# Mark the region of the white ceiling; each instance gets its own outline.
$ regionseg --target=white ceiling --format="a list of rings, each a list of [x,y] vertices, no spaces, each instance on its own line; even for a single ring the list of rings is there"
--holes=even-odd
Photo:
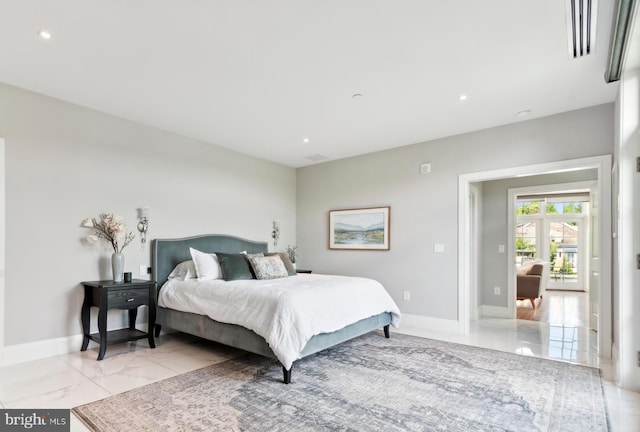
[[[331,160],[415,143],[614,101],[617,85],[604,83],[613,17],[613,0],[600,0],[594,54],[576,60],[568,56],[564,1],[558,0],[218,0],[0,0],[0,81],[125,118],[294,167],[312,164],[308,156],[321,154]],[[41,28],[53,33],[47,42],[36,35]],[[521,110],[532,110],[528,117],[515,116]],[[464,103],[457,99],[462,93],[469,95]]]

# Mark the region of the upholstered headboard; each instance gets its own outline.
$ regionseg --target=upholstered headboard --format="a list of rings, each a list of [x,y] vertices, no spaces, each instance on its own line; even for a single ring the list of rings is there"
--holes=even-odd
[[[206,253],[214,253],[218,252],[229,253],[238,253],[244,251],[251,253],[268,252],[268,246],[266,242],[260,242],[252,241],[233,236],[212,234],[176,239],[158,239],[152,240],[152,274],[153,280],[157,281],[159,287],[166,281],[169,275],[176,265],[184,261],[191,260],[190,247]]]

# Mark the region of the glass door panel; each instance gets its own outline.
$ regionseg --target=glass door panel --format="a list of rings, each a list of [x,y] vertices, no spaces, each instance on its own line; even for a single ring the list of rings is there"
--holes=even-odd
[[[550,279],[548,283],[548,288],[578,290],[583,290],[582,281],[582,262],[583,258],[581,224],[582,226],[582,220],[573,220],[566,219],[562,220],[551,220],[546,222],[548,234],[549,244]]]
[[[516,265],[522,265],[529,259],[537,258],[537,223],[535,222],[517,223],[516,226]]]

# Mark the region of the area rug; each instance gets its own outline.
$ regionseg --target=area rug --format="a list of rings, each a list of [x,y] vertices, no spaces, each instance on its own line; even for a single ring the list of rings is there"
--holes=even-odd
[[[275,361],[249,354],[72,409],[73,413],[91,430],[96,431],[434,431],[609,431],[600,373],[597,369],[445,342],[397,334],[388,339],[377,331],[294,363],[291,385],[283,384],[281,367]]]

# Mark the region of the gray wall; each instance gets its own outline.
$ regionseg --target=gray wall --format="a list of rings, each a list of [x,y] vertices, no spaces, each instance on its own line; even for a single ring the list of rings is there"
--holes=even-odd
[[[248,156],[5,85],[0,84],[0,136],[6,139],[6,280],[5,305],[1,315],[5,321],[5,346],[80,334],[79,314],[82,297],[79,281],[111,278],[108,260],[112,251],[106,247],[89,246],[83,240],[89,231],[79,227],[81,220],[104,211],[112,211],[124,217],[130,228],[136,228],[137,207],[151,206],[149,238],[180,237],[208,233],[225,233],[256,240],[269,241],[273,218],[281,221],[282,235],[278,250],[295,240],[295,170]],[[138,238],[125,249],[125,270],[137,275],[140,264],[150,265],[150,250],[140,252]],[[110,326],[118,327],[118,317],[124,324],[124,313],[113,311],[117,316]]]
[[[483,182],[482,186],[483,194],[483,213],[481,229],[480,266],[485,269],[480,276],[479,291],[479,305],[487,305],[507,307],[508,265],[514,261],[504,253],[498,253],[498,245],[508,246],[508,189],[535,186],[558,184],[593,180],[597,180],[597,170],[592,169],[582,171],[525,177]],[[502,288],[501,295],[494,295],[493,289],[496,285]]]
[[[606,154],[612,153],[614,104],[607,104],[581,110],[375,153],[297,169],[297,242],[300,253],[300,267],[310,267],[317,272],[368,276],[380,280],[405,313],[453,320],[457,320],[457,290],[458,176],[462,174]],[[391,205],[391,250],[387,252],[377,251],[337,251],[328,249],[328,210]],[[432,173],[420,176],[418,169],[420,162],[432,162]],[[444,243],[444,254],[433,253],[434,243]],[[402,301],[403,290],[411,290],[411,301]]]

